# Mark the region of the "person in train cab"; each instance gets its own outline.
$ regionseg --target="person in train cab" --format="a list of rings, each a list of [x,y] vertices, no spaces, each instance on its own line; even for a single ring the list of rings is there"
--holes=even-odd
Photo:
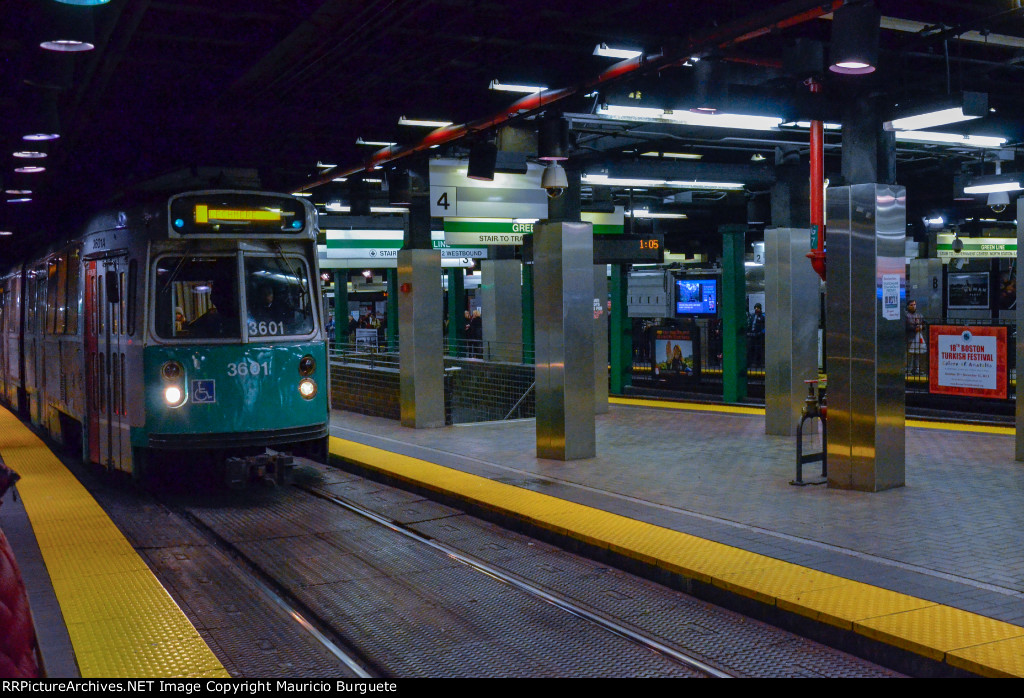
[[[258,290],[257,295],[258,299],[254,310],[254,314],[256,322],[263,321],[282,321],[286,319],[287,311],[282,302],[275,298],[275,291],[273,285],[269,284],[263,284]]]
[[[907,369],[908,375],[923,375],[927,350],[927,343],[924,336],[924,316],[918,312],[916,300],[910,299],[906,305],[906,311],[904,316],[907,359]]]
[[[238,337],[237,305],[233,289],[224,281],[212,281],[210,293],[211,304],[208,310],[186,327],[192,337],[201,338]]]
[[[183,309],[179,305],[175,309],[175,330],[180,332],[182,330],[185,323],[185,317]]]

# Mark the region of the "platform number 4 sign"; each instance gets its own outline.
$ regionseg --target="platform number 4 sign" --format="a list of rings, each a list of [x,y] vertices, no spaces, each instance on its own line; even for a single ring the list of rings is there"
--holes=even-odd
[[[432,217],[452,217],[456,215],[457,207],[457,187],[431,187],[431,210],[430,212]]]

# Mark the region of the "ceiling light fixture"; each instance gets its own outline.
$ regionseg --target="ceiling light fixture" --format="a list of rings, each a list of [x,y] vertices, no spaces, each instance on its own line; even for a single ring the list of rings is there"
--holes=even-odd
[[[695,126],[749,130],[776,130],[783,120],[777,117],[726,113],[701,113],[686,111],[667,111],[657,108],[614,105],[601,105],[596,112],[600,115],[613,117],[630,117]]]
[[[611,186],[627,186],[699,189],[714,189],[739,190],[744,188],[744,184],[740,183],[728,182],[669,180],[658,179],[610,177],[602,174],[584,174],[581,181],[585,184]]]
[[[1000,148],[1007,142],[1007,138],[990,136],[966,135],[952,133],[917,131],[896,131],[895,136],[896,141],[958,145],[982,148]]]
[[[666,152],[649,151],[641,154],[641,155],[647,157],[659,157],[694,160],[699,160],[703,158],[703,154],[688,153]]]
[[[1004,192],[1019,191],[1024,189],[1021,185],[1019,174],[997,174],[974,178],[970,185],[964,187],[965,194],[987,194],[997,192]]]
[[[395,142],[375,141],[365,140],[360,137],[356,139],[356,144],[360,145],[378,147],[391,147],[399,145]]]
[[[47,38],[38,45],[45,50],[57,52],[81,52],[93,50],[95,46],[95,36],[92,9],[81,7],[77,4],[46,3],[44,21],[46,25],[43,31]]]
[[[904,114],[882,124],[886,130],[914,130],[925,129],[979,118],[988,114],[988,94],[973,92],[964,92],[949,98],[915,106],[906,106],[897,109]]]
[[[17,158],[31,159],[35,159],[46,158],[47,154],[41,151],[14,151],[13,156]]]
[[[439,128],[453,125],[453,122],[447,121],[409,119],[403,116],[398,119],[398,124],[404,126],[428,127]]]
[[[18,173],[36,173],[45,171],[46,168],[41,166],[26,166],[22,167],[17,167],[14,171]]]
[[[491,81],[488,89],[499,91],[504,91],[529,94],[534,94],[548,90],[548,86],[537,86],[521,84],[505,84],[496,79]]]
[[[841,74],[859,75],[874,72],[877,66],[881,16],[874,3],[870,1],[856,4],[845,4],[833,13],[833,23],[831,37],[830,62],[829,71]]]
[[[634,211],[625,211],[624,215],[635,218],[666,219],[686,219],[688,215],[681,213],[653,212],[646,209],[638,209]]]
[[[597,56],[624,59],[634,58],[642,55],[643,51],[634,49],[622,48],[613,48],[604,43],[599,43],[594,50],[593,55]]]

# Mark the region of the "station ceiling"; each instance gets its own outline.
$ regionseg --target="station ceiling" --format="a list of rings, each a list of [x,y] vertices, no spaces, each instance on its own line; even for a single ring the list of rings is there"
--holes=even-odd
[[[484,0],[205,0],[201,3],[150,0],[115,0],[91,7],[67,7],[53,0],[4,3],[0,16],[0,136],[5,166],[0,174],[5,191],[32,190],[32,195],[5,194],[0,214],[0,254],[8,261],[41,245],[71,236],[84,213],[191,172],[216,185],[257,176],[263,188],[292,191],[306,188],[321,203],[347,194],[334,175],[355,176],[375,163],[400,166],[403,162],[359,141],[394,142],[396,154],[465,155],[473,138],[532,131],[539,115],[562,113],[571,125],[570,154],[580,167],[656,162],[644,152],[697,153],[702,176],[713,180],[716,168],[772,168],[776,158],[806,155],[807,129],[783,127],[767,131],[709,128],[601,117],[602,104],[637,104],[686,110],[710,93],[726,96],[735,111],[809,119],[806,79],[811,73],[796,47],[819,41],[827,57],[836,2],[793,0],[752,3],[735,0],[662,2],[573,0],[504,2]],[[971,90],[989,95],[987,116],[940,130],[1006,137],[1003,149],[899,142],[896,181],[905,185],[915,214],[953,206],[953,175],[991,172],[998,157],[1005,172],[1024,169],[1019,149],[1024,141],[1024,15],[1019,0],[876,0],[882,20],[878,71],[858,77],[819,72],[826,120],[841,115],[843,100],[876,98],[883,109]],[[53,53],[38,47],[54,24],[53,10],[72,12],[76,26],[93,17],[94,51]],[[681,227],[710,225],[717,202],[742,203],[767,187],[761,180],[738,194],[699,190],[678,205],[693,213]],[[47,100],[57,105],[60,139],[27,145],[22,132]],[[549,87],[547,103],[510,109],[522,95],[488,89],[494,81]],[[426,150],[431,127],[399,126],[399,118],[452,121],[454,131],[434,133],[440,148]],[[593,54],[598,44],[639,49],[645,56],[631,64]],[[838,179],[840,134],[826,134],[826,176]],[[28,161],[12,153],[39,146],[43,173],[16,173]],[[692,173],[695,162],[662,158],[664,172]],[[980,198],[949,215],[976,215],[986,210]],[[669,191],[635,192],[662,206]],[[610,192],[620,202],[629,192],[618,186]],[[529,141],[505,138],[530,151]]]

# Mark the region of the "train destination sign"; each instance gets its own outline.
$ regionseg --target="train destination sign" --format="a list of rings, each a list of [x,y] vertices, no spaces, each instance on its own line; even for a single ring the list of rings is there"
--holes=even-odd
[[[171,236],[197,236],[252,235],[256,237],[286,235],[290,236],[307,233],[306,208],[301,200],[286,196],[236,192],[214,192],[210,193],[179,195],[171,198],[168,205],[168,227]]]

